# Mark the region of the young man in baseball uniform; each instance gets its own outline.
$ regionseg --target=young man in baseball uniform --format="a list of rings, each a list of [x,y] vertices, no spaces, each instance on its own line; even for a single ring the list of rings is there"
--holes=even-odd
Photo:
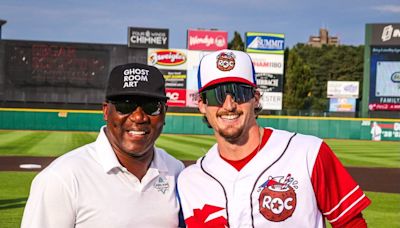
[[[201,61],[198,74],[199,90],[199,109],[214,131],[217,142],[197,163],[185,169],[178,178],[178,189],[187,228],[208,227],[230,227],[234,228],[259,227],[325,227],[326,218],[334,227],[367,227],[361,213],[370,203],[370,201],[323,140],[313,136],[305,135],[269,128],[261,128],[256,121],[261,94],[256,90],[256,80],[252,61],[247,53],[230,50],[222,50],[205,56]]]
[[[162,73],[155,67],[134,63],[115,67],[110,75],[106,92],[106,100],[103,104],[103,115],[107,125],[102,127],[96,141],[74,150],[60,157],[35,177],[31,187],[30,195],[25,209],[21,227],[26,228],[72,228],[149,227],[178,227],[178,214],[180,207],[176,195],[176,179],[183,167],[183,163],[175,159],[163,150],[155,147],[155,141],[159,136],[163,128],[167,108],[166,103],[165,82]]]

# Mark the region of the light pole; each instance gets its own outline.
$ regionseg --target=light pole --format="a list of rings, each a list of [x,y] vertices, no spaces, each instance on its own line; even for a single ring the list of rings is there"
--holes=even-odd
[[[8,22],[5,20],[0,19],[0,41],[2,38],[2,26]]]

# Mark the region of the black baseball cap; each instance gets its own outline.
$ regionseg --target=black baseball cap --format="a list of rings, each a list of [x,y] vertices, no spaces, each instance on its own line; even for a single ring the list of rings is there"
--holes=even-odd
[[[125,98],[131,96],[142,96],[152,98],[157,98],[163,100],[167,100],[168,98],[165,91],[165,80],[163,74],[155,67],[143,64],[137,63],[128,63],[130,64],[119,65],[113,68],[110,74],[106,90],[106,100],[117,100],[121,98],[121,97]]]

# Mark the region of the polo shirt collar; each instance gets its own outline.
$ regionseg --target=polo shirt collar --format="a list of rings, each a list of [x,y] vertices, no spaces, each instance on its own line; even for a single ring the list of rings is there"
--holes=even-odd
[[[151,161],[150,169],[156,169],[160,172],[167,172],[168,170],[166,162],[162,157],[162,149],[155,147],[154,148],[154,155],[152,163]]]
[[[105,133],[106,126],[102,126],[100,130],[100,132],[95,142],[95,148],[96,148],[94,152],[95,154],[94,156],[95,158],[103,168],[105,172],[108,172],[115,168],[119,167],[121,168],[123,167],[119,162]]]

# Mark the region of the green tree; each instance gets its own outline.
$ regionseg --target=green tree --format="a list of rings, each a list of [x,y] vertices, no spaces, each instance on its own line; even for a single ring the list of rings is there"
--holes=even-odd
[[[304,102],[297,105],[303,109],[309,109],[317,111],[326,111],[328,107],[327,88],[327,82],[331,80],[334,81],[360,81],[360,88],[362,88],[363,70],[363,60],[364,46],[347,46],[343,45],[339,46],[331,46],[323,45],[321,48],[313,47],[309,45],[302,44],[298,44],[289,50],[288,58],[285,58],[287,62],[285,67],[286,71],[286,83],[292,83],[293,79],[289,78],[295,73],[306,69],[301,69],[299,65],[297,65],[293,62],[295,59],[306,67],[309,75],[309,80],[305,78],[301,79],[308,83],[312,81],[311,90],[306,94],[287,94],[287,86],[291,87],[297,85],[285,84],[284,103],[284,107],[286,108],[285,102],[289,102],[286,105],[296,100],[304,100]],[[295,96],[295,95],[303,97],[296,98],[288,97],[289,96]],[[287,107],[293,108],[293,103],[292,105]],[[301,80],[295,83],[302,83]],[[361,90],[359,94],[363,94]]]
[[[289,115],[291,111],[295,112],[299,110],[309,109],[312,102],[312,89],[314,85],[316,80],[312,74],[310,66],[306,64],[299,54],[295,50],[291,50],[288,55],[287,66],[285,77],[283,107],[288,110]]]
[[[235,50],[244,51],[244,43],[240,35],[236,30],[234,33],[234,36],[232,40],[228,44],[228,49]]]

